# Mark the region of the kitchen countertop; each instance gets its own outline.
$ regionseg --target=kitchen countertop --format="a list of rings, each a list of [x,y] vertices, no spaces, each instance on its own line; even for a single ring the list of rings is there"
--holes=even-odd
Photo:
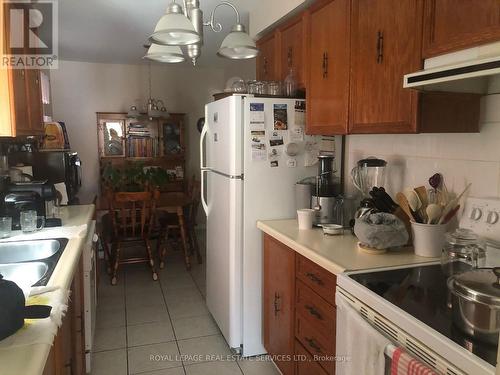
[[[321,228],[316,228],[309,230],[299,230],[297,220],[293,219],[281,220],[258,221],[256,227],[315,263],[336,275],[347,271],[389,267],[434,262],[440,259],[416,256],[411,248],[395,251],[389,251],[383,254],[376,255],[364,253],[357,248],[358,239],[347,230],[344,235],[332,236],[325,236]]]
[[[0,350],[0,359],[1,369],[0,371],[2,375],[37,375],[42,374],[51,348],[51,346],[46,344],[35,344],[28,346]],[[94,212],[94,205],[81,205],[77,206],[69,206],[60,208],[60,216],[64,226],[57,228],[47,228],[33,234],[28,235],[24,235],[19,231],[15,231],[7,241],[13,241],[27,239],[68,237],[68,228],[89,224],[92,219]],[[78,236],[70,238],[67,245],[60,258],[47,285],[48,286],[56,286],[66,290],[70,288],[72,280],[82,252],[82,246],[85,241],[86,231]]]

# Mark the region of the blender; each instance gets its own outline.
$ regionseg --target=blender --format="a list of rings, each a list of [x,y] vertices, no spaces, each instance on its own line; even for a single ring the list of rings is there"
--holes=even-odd
[[[370,191],[375,187],[383,187],[385,180],[385,176],[387,161],[373,157],[369,157],[358,161],[356,166],[351,170],[351,177],[354,185],[362,195],[362,199],[359,207],[356,213],[356,218],[360,217],[372,211],[374,204],[372,198],[371,200]]]

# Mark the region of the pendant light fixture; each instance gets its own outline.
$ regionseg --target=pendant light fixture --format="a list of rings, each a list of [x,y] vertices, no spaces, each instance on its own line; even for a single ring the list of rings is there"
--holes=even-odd
[[[169,115],[165,106],[164,102],[160,99],[156,99],[152,97],[151,71],[151,62],[148,65],[148,72],[149,94],[149,98],[147,102],[144,107],[144,111],[146,112],[146,116],[151,120],[157,118],[167,118]],[[126,117],[139,119],[144,115],[138,110],[137,106],[134,105],[130,107]]]
[[[185,61],[185,58],[179,46],[167,46],[155,44],[153,43],[149,48],[144,58],[151,60],[160,62],[165,63],[177,63]]]
[[[149,39],[151,43],[163,45],[172,45],[176,46],[192,44],[200,41],[200,37],[190,20],[183,14],[182,7],[173,1],[167,8],[166,14],[161,17],[157,24],[153,33]]]
[[[173,46],[186,46],[187,54],[194,66],[201,54],[201,48],[203,45],[203,26],[210,26],[213,32],[219,33],[223,30],[221,23],[215,21],[215,14],[217,9],[221,6],[228,6],[232,8],[236,15],[236,22],[233,26],[230,33],[225,37],[217,53],[221,57],[238,60],[255,58],[259,52],[254,41],[246,32],[245,26],[240,22],[240,15],[236,7],[232,4],[226,1],[222,1],[212,10],[209,22],[204,22],[199,0],[183,0],[184,9],[174,1],[168,7],[165,15],[160,19],[155,28],[154,32],[149,39],[152,44],[151,49],[154,45]],[[145,57],[158,61],[170,63],[181,62],[179,55],[180,50],[165,50],[160,54],[150,50]],[[158,50],[158,46],[153,49]]]

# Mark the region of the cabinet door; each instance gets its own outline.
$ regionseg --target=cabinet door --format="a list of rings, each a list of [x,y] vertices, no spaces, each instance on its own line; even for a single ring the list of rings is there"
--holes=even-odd
[[[16,134],[19,133],[24,134],[29,133],[30,125],[30,120],[29,116],[27,91],[26,90],[27,71],[23,69],[12,69],[11,77],[12,81],[12,86],[11,98],[13,98],[14,106],[14,115]]]
[[[294,270],[295,260],[295,252],[266,234],[264,240],[264,341],[264,345],[269,354],[277,356],[275,362],[284,375],[293,374],[294,368],[292,358],[294,351],[294,290],[295,274]]]
[[[304,37],[303,28],[302,15],[290,21],[280,29],[280,36],[281,40],[280,51],[280,80],[284,80],[293,68],[297,82],[297,86],[301,88],[305,87],[304,77],[303,50]]]
[[[26,71],[26,89],[28,102],[29,112],[29,125],[30,135],[39,134],[43,134],[44,130],[43,113],[41,96],[40,73],[39,69],[30,69]]]
[[[425,0],[424,27],[423,54],[425,58],[486,43],[500,40],[500,2],[497,0]]]
[[[307,54],[308,58],[307,67],[308,71],[307,104],[307,133],[324,135],[345,134],[347,129],[349,85],[349,0],[335,0],[331,1],[321,1],[314,6],[306,13],[307,23],[306,45],[308,49]]]
[[[421,46],[422,14],[422,0],[408,0],[404,1],[394,0],[375,1],[369,0],[353,0],[352,5],[351,52],[352,50],[350,124],[350,133],[415,133],[417,129],[417,104],[418,94],[413,90],[403,89],[403,75],[422,69]]]
[[[279,78],[277,70],[277,62],[276,58],[277,50],[277,40],[274,33],[270,35],[263,38],[257,42],[257,46],[259,50],[259,54],[257,58],[257,67],[256,74],[257,80],[265,80],[263,81],[275,80]]]

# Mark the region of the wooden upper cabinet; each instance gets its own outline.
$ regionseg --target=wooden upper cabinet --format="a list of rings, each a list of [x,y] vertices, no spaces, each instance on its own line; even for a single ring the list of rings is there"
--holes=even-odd
[[[294,365],[293,361],[287,360],[286,356],[292,356],[294,352],[294,323],[295,267],[295,252],[268,235],[264,235],[263,273],[264,283],[263,292],[264,314],[263,324],[264,328],[264,345],[270,355],[280,356],[273,360],[284,375],[290,375],[294,373]]]
[[[302,21],[302,15],[293,19],[279,29],[280,37],[280,47],[279,54],[280,64],[279,68],[280,74],[280,80],[284,80],[290,72],[290,69],[293,69],[297,82],[297,86],[301,88],[305,87],[305,79],[304,48],[303,49],[304,39],[304,24]]]
[[[418,102],[418,95],[416,91],[403,88],[403,75],[422,69],[421,45],[423,0],[386,0],[382,1],[364,0],[352,0],[351,53],[351,95],[349,129],[349,133],[413,133],[417,132]]]
[[[40,135],[44,133],[43,110],[41,95],[40,73],[40,69],[6,69],[0,75],[0,109],[2,113],[0,127],[0,136],[35,135]],[[10,8],[4,4],[5,0],[0,0],[0,6],[2,10],[0,13],[0,17],[2,28],[0,36],[2,53],[12,51],[9,43],[8,32],[11,26],[9,23],[10,19],[3,13]],[[19,25],[14,25],[11,27],[19,27]]]
[[[273,33],[257,41],[257,46],[259,50],[259,54],[257,57],[257,63],[256,74],[257,80],[261,80],[266,81],[275,80],[279,79],[277,68],[277,59],[276,52],[278,44],[277,42],[276,33]]]
[[[424,58],[430,57],[491,42],[500,40],[500,0],[425,0],[424,25],[423,54]]]
[[[307,126],[306,133],[311,134],[331,135],[338,134],[345,134],[347,130],[349,93],[349,19],[350,0],[334,0],[332,1],[320,1],[307,11],[304,17],[307,26],[306,39],[308,75],[307,86]]]

